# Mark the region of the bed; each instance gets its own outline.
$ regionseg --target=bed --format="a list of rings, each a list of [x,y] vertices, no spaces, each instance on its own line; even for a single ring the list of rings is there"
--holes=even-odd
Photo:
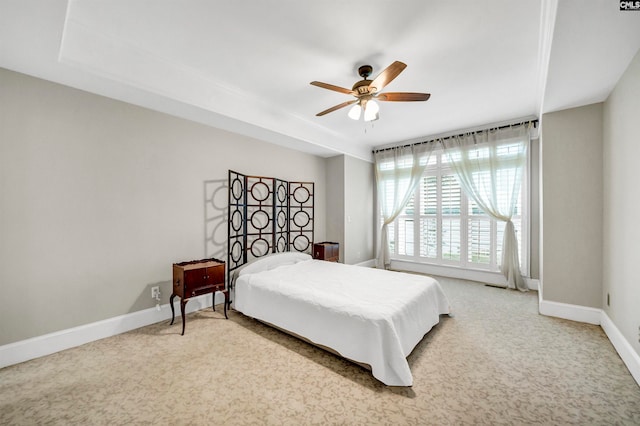
[[[369,367],[374,377],[386,385],[411,387],[413,378],[406,358],[429,330],[440,321],[438,316],[449,313],[449,303],[438,282],[428,277],[311,259],[314,235],[314,209],[315,187],[313,182],[293,182],[271,177],[245,175],[229,170],[227,268],[229,289],[235,310],[327,349],[355,362]]]
[[[316,260],[307,254],[293,252],[274,254],[254,261],[237,272],[234,281],[234,307],[239,312],[302,337],[317,345],[329,348],[345,358],[369,366],[374,377],[386,385],[395,386],[412,386],[413,378],[406,358],[429,330],[440,321],[438,316],[449,313],[449,303],[438,282],[430,277]]]

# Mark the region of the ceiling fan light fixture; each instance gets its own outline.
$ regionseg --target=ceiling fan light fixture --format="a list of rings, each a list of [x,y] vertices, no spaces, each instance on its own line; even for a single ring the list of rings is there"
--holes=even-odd
[[[366,104],[364,112],[364,121],[374,121],[379,119],[379,106],[376,101],[370,100]]]
[[[362,108],[359,103],[357,103],[349,110],[348,114],[349,118],[353,119],[354,120],[359,120],[361,114]]]

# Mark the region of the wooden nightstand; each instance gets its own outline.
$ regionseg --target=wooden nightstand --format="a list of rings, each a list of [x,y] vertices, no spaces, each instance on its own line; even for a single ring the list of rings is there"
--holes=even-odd
[[[335,262],[338,262],[339,258],[339,243],[335,242],[323,242],[314,244],[313,254],[313,258],[316,259]]]
[[[189,298],[209,293],[213,293],[213,309],[215,312],[215,293],[219,291],[223,293],[225,298],[224,305],[224,314],[227,319],[228,292],[225,286],[225,262],[214,258],[177,263],[173,264],[173,290],[170,300],[170,304],[172,312],[172,319],[170,324],[174,324],[175,314],[173,302],[176,296],[180,297],[181,314],[182,318],[182,335],[184,335],[185,327],[185,306]]]

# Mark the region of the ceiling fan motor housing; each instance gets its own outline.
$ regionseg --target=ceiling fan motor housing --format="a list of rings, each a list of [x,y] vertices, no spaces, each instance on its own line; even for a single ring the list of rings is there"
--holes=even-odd
[[[372,73],[373,69],[371,65],[363,65],[358,68],[358,73],[363,79],[367,79]]]
[[[353,85],[352,90],[359,95],[365,95],[370,93],[370,89],[369,85],[372,81],[368,79],[372,72],[372,66],[368,65],[359,66],[358,73],[364,79],[357,82]]]

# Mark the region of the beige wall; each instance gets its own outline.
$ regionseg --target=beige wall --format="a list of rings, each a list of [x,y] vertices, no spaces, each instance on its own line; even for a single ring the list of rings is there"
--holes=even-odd
[[[340,261],[349,264],[355,264],[373,259],[373,196],[374,186],[373,167],[372,163],[354,158],[346,155],[340,155],[327,159],[327,240],[340,242]]]
[[[344,263],[355,264],[374,259],[373,248],[373,208],[374,176],[372,163],[357,159],[349,156],[345,156],[345,175],[344,179],[345,191],[345,209],[344,213],[345,227],[345,252]]]
[[[542,178],[541,263],[540,272],[545,300],[589,307],[600,308],[602,304],[602,221],[603,199],[602,156],[602,103],[588,106],[546,114],[542,118],[541,159]]]
[[[344,244],[345,221],[344,219],[345,199],[344,174],[345,176],[344,163],[344,155],[339,155],[327,159],[326,185],[327,209],[326,215],[327,241],[338,242],[340,246],[339,254],[340,258],[340,262],[344,262],[345,249]]]
[[[164,304],[169,300],[172,262],[214,256],[226,259],[226,185],[228,169],[250,174],[316,182],[315,241],[326,239],[326,170],[325,159],[280,147],[9,71],[0,69],[0,292],[0,345],[153,307],[149,288],[160,284]]]
[[[529,188],[529,200],[530,204],[529,211],[530,226],[529,245],[529,276],[533,279],[540,279],[540,215],[541,211],[540,188],[541,179],[540,175],[541,171],[540,162],[540,138],[536,138],[531,140],[530,150],[529,155],[530,159]]]
[[[640,281],[638,273],[638,266],[640,259],[640,135],[638,128],[640,113],[640,53],[639,51],[604,105],[604,253],[602,301],[605,312],[635,350],[640,356]],[[610,294],[610,307],[606,303],[606,294]]]

